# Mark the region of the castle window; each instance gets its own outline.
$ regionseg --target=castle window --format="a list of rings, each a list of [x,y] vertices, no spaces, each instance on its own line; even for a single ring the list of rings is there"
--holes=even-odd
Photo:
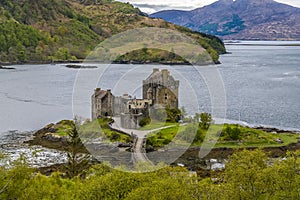
[[[169,99],[168,98],[168,94],[165,94],[165,100]]]

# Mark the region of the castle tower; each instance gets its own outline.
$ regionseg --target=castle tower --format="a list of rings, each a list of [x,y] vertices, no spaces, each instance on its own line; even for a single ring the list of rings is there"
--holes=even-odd
[[[143,81],[143,99],[147,99],[152,100],[153,105],[164,106],[162,107],[178,108],[178,97],[179,81],[174,79],[170,74],[170,72],[166,69],[161,70],[154,68],[152,73],[147,79]]]
[[[100,88],[96,88],[91,98],[92,98],[92,120],[94,120],[100,117],[105,117],[114,115],[113,114],[113,107],[114,97],[111,92],[111,90],[101,90]]]

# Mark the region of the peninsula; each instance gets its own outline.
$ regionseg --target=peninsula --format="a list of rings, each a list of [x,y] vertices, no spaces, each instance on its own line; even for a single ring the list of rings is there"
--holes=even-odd
[[[11,1],[5,0],[0,2],[0,62],[19,63],[44,63],[74,61],[83,61],[89,54],[99,43],[112,36],[127,30],[146,27],[156,27],[175,30],[184,34],[192,38],[205,48],[215,63],[219,62],[219,55],[226,52],[223,42],[218,38],[214,36],[192,31],[186,28],[172,24],[160,19],[152,19],[130,4],[116,1],[106,0],[97,1],[67,0],[56,0],[32,1],[28,0],[22,1]],[[175,63],[178,62],[182,63],[182,59],[173,56],[171,52],[167,52],[160,50],[147,49],[150,55],[144,58],[143,50],[139,50],[133,54],[124,55],[118,58],[116,62],[119,63],[130,61],[143,63],[147,61],[151,63],[171,62]]]

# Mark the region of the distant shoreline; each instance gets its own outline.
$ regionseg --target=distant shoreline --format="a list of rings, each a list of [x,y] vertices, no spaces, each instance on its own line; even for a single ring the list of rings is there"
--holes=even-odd
[[[298,40],[223,40],[224,44],[228,46],[234,45],[245,46],[300,46],[300,41]]]
[[[50,61],[28,61],[22,62],[18,61],[12,62],[0,62],[0,66],[4,66],[19,65],[25,65],[29,64],[30,66],[30,64],[34,65],[47,64],[60,64],[77,63],[83,63],[84,60],[68,60],[64,61],[52,61],[54,62]]]
[[[225,45],[231,45],[246,46],[300,46],[300,44],[253,44],[237,43],[225,43]]]
[[[0,62],[0,68],[1,70],[1,66],[5,66],[22,65],[49,65],[54,64],[52,65],[61,64],[107,64],[120,64],[124,65],[128,64],[137,65],[183,65],[188,66],[195,65],[199,66],[216,65],[221,64],[221,62],[219,61],[214,63],[214,62],[202,64],[196,64],[198,63],[193,64],[186,62],[154,62],[134,61],[120,61],[106,62],[108,63],[102,62],[104,63],[98,62],[86,62],[83,60],[68,60],[64,61],[53,61],[55,62],[47,61],[36,61],[16,62]],[[8,68],[2,67],[2,69],[10,69]],[[81,67],[85,68],[84,66]],[[68,67],[71,68],[73,67]]]

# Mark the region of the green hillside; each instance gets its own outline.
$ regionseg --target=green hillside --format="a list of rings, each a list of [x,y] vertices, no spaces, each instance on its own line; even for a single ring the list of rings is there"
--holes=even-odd
[[[206,49],[213,59],[217,63],[220,54],[226,52],[223,43],[216,37],[195,32],[189,30],[166,22],[160,19],[150,19],[138,9],[127,3],[123,3],[107,0],[45,0],[41,1],[35,0],[24,0],[20,1],[0,0],[0,62],[20,62],[37,61],[66,60],[83,60],[95,46],[107,38],[113,35],[130,29],[146,27],[157,27],[173,29],[185,33],[198,41]],[[167,55],[163,51],[160,56]]]

